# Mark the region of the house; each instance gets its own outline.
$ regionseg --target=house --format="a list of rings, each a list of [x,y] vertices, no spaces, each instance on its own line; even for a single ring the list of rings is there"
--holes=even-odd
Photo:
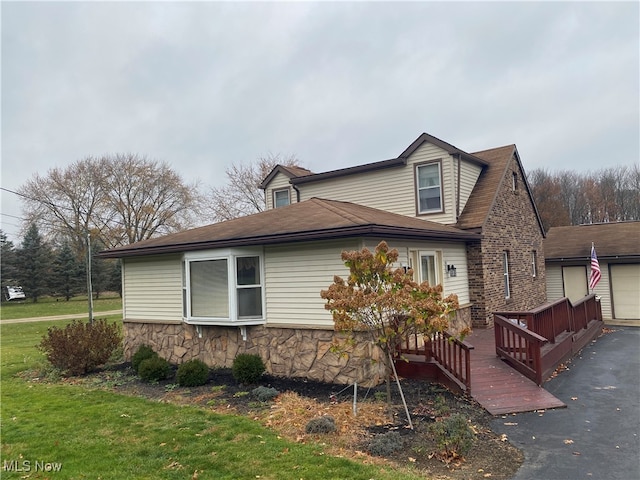
[[[101,256],[122,259],[125,354],[129,358],[140,344],[149,344],[174,364],[198,357],[210,365],[230,366],[238,353],[260,354],[270,373],[341,383],[377,383],[383,373],[378,351],[365,341],[360,341],[346,359],[330,349],[334,335],[332,318],[319,294],[339,275],[347,273],[341,259],[342,250],[373,249],[382,239],[400,252],[398,266],[413,267],[418,280],[442,285],[444,294],[457,293],[460,305],[453,328],[491,326],[493,310],[525,310],[546,302],[544,233],[516,147],[511,145],[470,154],[428,134],[422,134],[396,158],[317,174],[298,167],[276,166],[263,182],[268,210],[257,214],[144,241],[103,252]]]
[[[589,294],[590,258],[592,242],[595,248],[602,277],[593,292],[600,297],[603,319],[608,322],[626,324],[630,320],[640,320],[640,221],[624,222],[555,227],[550,228],[544,243],[547,278],[547,295],[549,300],[567,297],[574,302]]]

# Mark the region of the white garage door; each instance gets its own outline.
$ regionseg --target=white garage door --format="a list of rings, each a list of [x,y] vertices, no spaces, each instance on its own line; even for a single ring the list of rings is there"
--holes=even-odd
[[[621,319],[640,319],[640,264],[629,264],[627,265],[611,265],[611,275],[613,298],[613,306],[614,318]]]
[[[562,269],[564,293],[564,296],[569,298],[572,303],[574,303],[588,294],[587,275],[585,266],[566,266]]]

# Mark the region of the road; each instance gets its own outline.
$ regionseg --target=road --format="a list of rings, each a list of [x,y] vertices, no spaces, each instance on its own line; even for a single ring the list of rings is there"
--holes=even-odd
[[[0,325],[9,324],[48,321],[70,319],[88,319],[88,313],[80,313],[78,314],[72,314],[51,316],[23,318],[15,319],[4,319],[0,320]],[[122,310],[101,311],[93,313],[94,318],[99,318],[107,316],[122,314]]]

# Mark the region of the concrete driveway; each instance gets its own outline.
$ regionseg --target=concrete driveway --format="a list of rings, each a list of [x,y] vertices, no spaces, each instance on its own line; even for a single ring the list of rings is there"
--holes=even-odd
[[[568,480],[579,479],[640,480],[640,327],[606,326],[610,331],[588,345],[568,365],[568,369],[543,385],[547,390],[567,404],[567,408],[497,417],[492,426],[496,432],[506,434],[511,442],[525,453],[525,461],[512,480]]]

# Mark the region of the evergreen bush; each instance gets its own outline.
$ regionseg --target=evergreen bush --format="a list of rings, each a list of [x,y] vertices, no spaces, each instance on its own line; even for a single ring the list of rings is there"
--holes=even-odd
[[[403,448],[404,443],[398,431],[391,431],[384,434],[375,436],[369,443],[368,449],[371,454],[377,456],[387,456]]]
[[[252,390],[252,394],[261,402],[266,402],[271,400],[278,396],[280,392],[274,388],[269,387],[260,386]]]
[[[165,380],[168,376],[171,370],[171,366],[168,361],[156,355],[141,361],[138,368],[138,374],[144,382],[155,382]]]
[[[251,354],[238,354],[233,362],[232,369],[232,375],[240,384],[255,384],[266,370],[266,368],[263,361],[259,355]]]
[[[151,346],[142,344],[138,349],[133,355],[131,361],[133,369],[138,373],[139,366],[142,361],[159,355],[153,350]]]
[[[192,387],[204,385],[207,381],[209,376],[209,368],[205,363],[198,359],[194,359],[183,363],[178,367],[176,378],[178,385],[186,387]]]
[[[451,416],[430,425],[430,431],[434,436],[440,450],[439,454],[447,458],[452,458],[463,457],[470,449],[473,443],[474,435],[465,416],[461,414],[455,414]]]
[[[335,423],[335,419],[331,416],[327,415],[323,415],[312,419],[306,424],[305,430],[307,434],[324,434],[331,433],[335,432],[337,428]]]

